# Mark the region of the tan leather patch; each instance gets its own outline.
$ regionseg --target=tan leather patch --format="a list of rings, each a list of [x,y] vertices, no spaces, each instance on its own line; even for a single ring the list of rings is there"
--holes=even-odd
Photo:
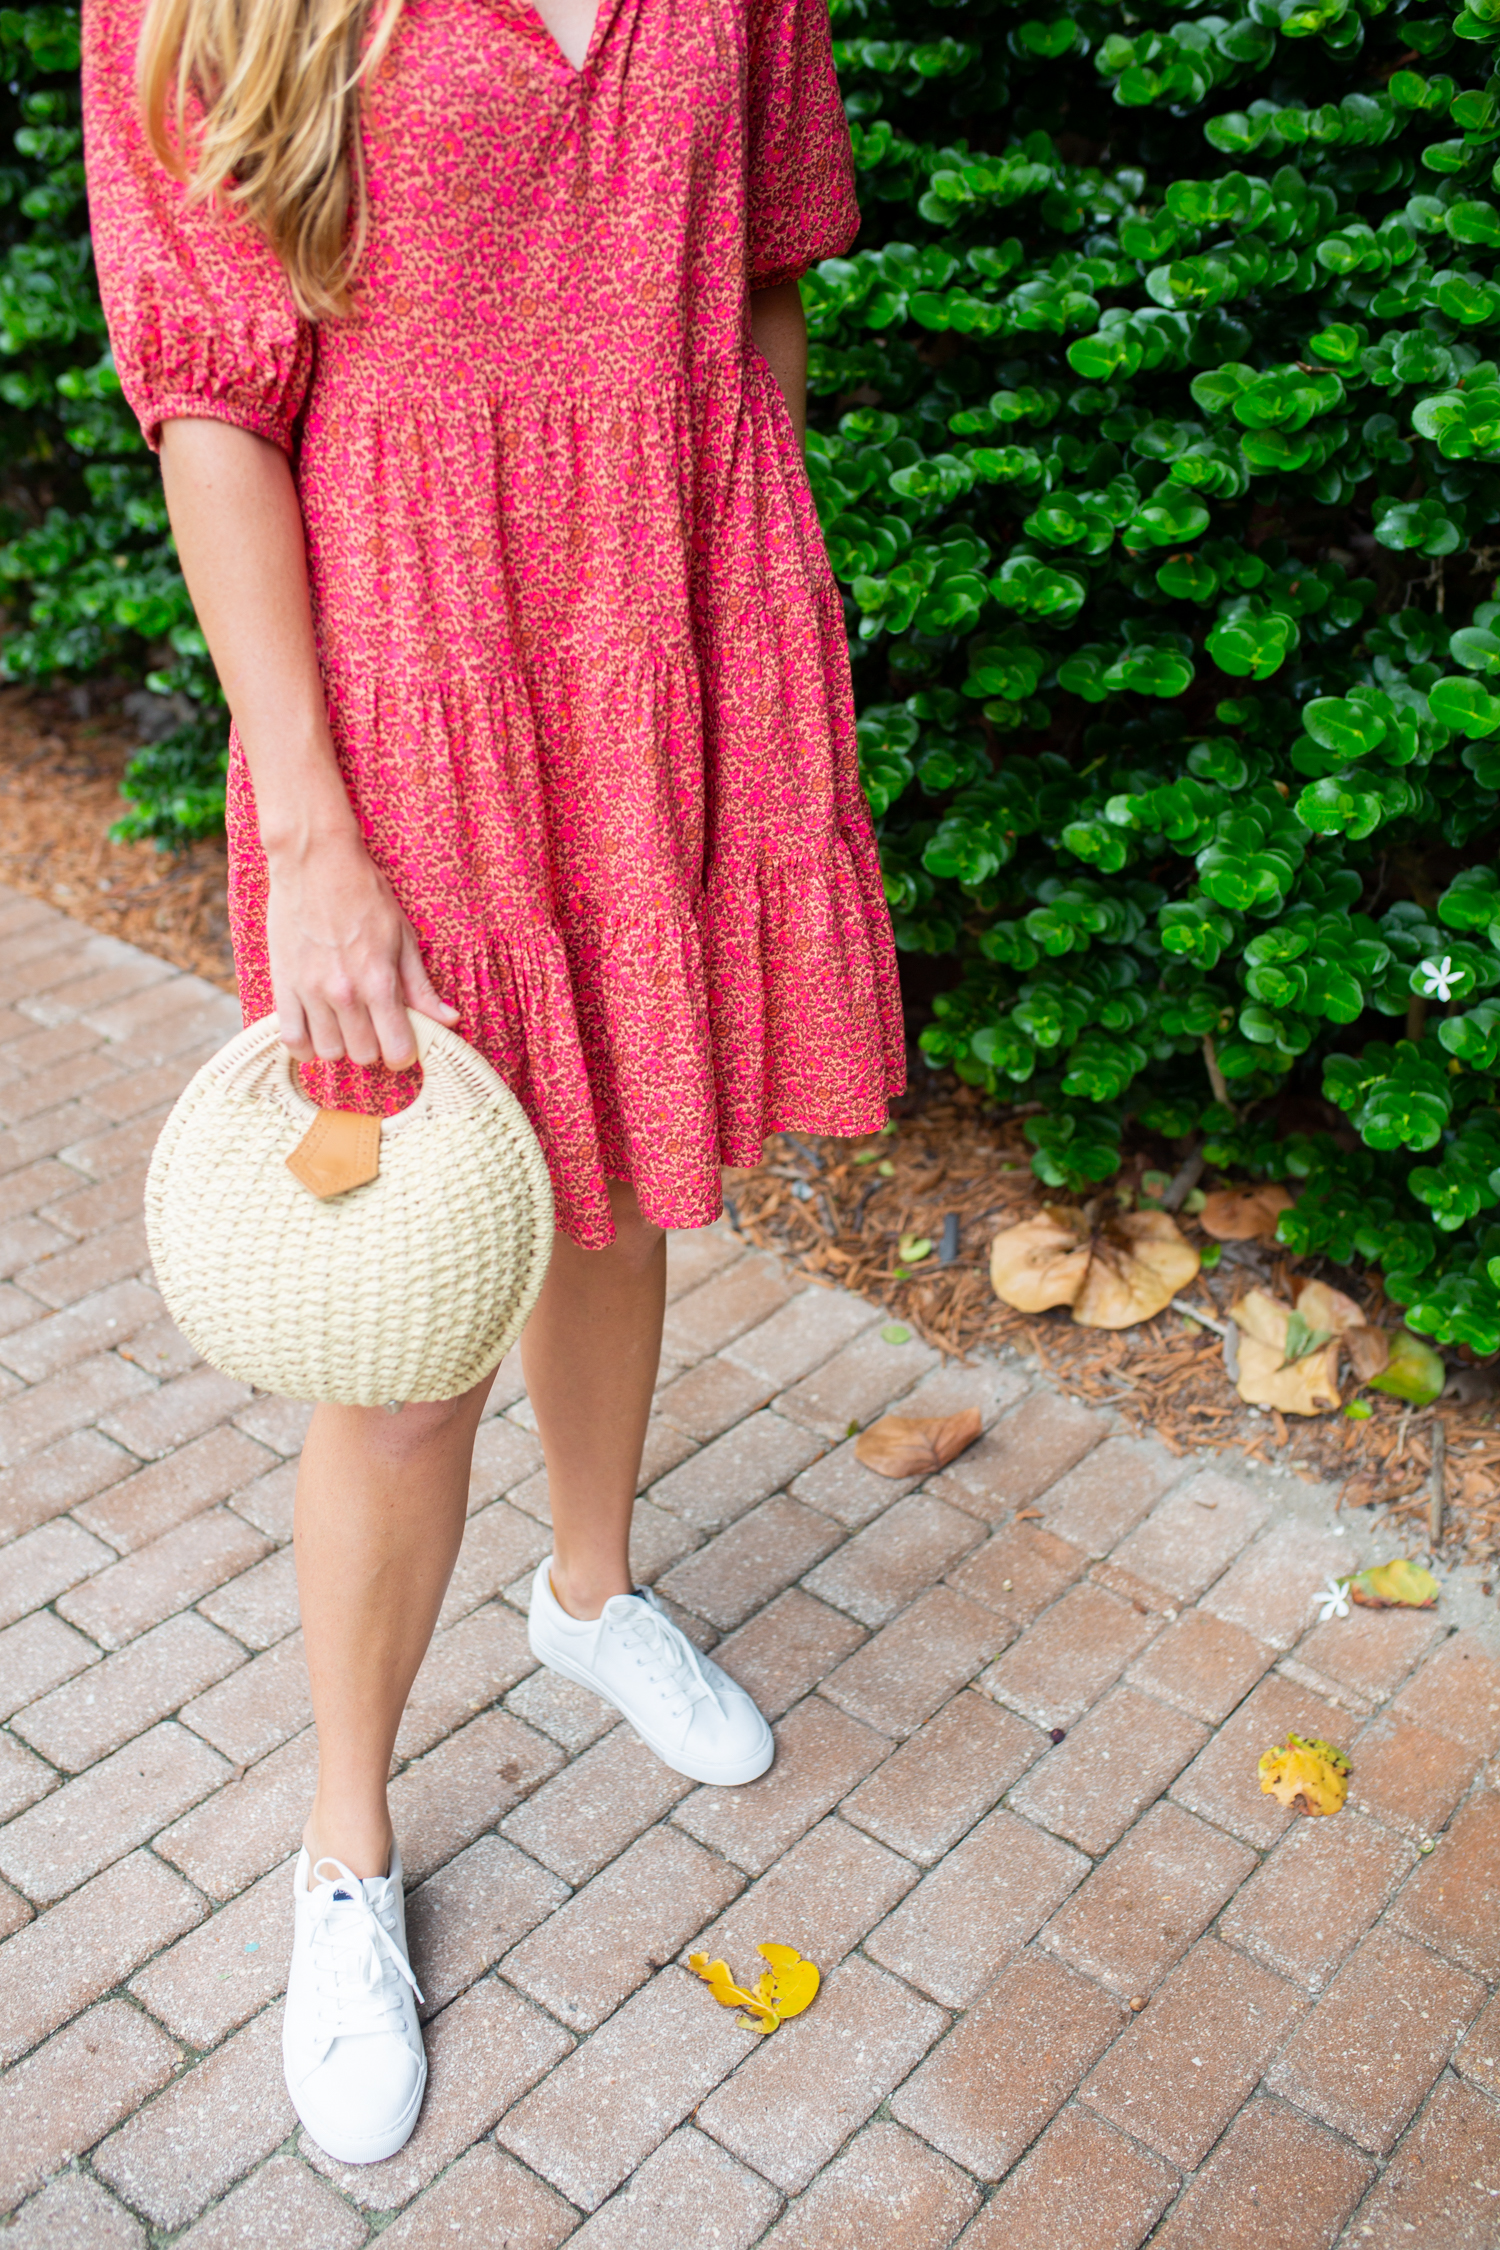
[[[321,1108],[313,1124],[286,1160],[288,1168],[303,1186],[320,1199],[328,1199],[372,1180],[379,1174],[380,1120],[377,1116]]]

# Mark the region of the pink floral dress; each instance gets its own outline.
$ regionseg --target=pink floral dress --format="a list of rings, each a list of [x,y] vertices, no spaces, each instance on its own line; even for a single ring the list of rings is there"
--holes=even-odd
[[[872,832],[858,780],[842,615],[783,397],[749,336],[748,293],[849,247],[859,223],[823,0],[603,0],[584,67],[575,72],[525,0],[408,0],[363,105],[371,230],[351,317],[313,327],[298,316],[274,256],[242,222],[186,199],[150,152],[134,106],[139,0],[86,0],[84,90],[94,245],[120,379],[151,443],[168,417],[220,418],[271,439],[292,456],[305,522],[320,656],[337,755],[367,843],[417,931],[432,980],[527,1109],[549,1159],[561,1227],[588,1246],[612,1238],[605,1179],[629,1180],[649,1218],[677,1227],[709,1222],[720,1209],[720,1166],[754,1163],[769,1131],[859,1133],[879,1128],[904,1069],[894,958]],[[244,754],[232,737],[228,804],[233,942],[247,1021],[272,1010],[265,940],[267,875]],[[347,1066],[318,1072],[318,1097],[345,1106],[400,1107],[405,1089]]]

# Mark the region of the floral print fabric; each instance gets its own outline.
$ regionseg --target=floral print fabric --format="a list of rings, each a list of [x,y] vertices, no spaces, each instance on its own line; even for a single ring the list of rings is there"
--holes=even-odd
[[[575,71],[523,0],[408,0],[362,107],[371,227],[351,317],[312,328],[298,317],[273,254],[241,222],[187,199],[151,154],[134,107],[138,0],[85,0],[85,120],[95,248],[120,377],[151,442],[169,417],[218,417],[271,439],[293,456],[306,530],[318,640],[335,748],[368,845],[416,929],[433,982],[527,1109],[549,1159],[561,1227],[589,1246],[612,1238],[605,1179],[629,1180],[649,1218],[681,1227],[718,1214],[720,1165],[755,1163],[767,1132],[875,1130],[904,1074],[894,959],[872,832],[858,781],[842,616],[784,400],[749,336],[747,292],[849,247],[858,223],[823,0],[604,0],[583,70]],[[229,794],[232,930],[246,1020],[272,1009],[265,943],[267,877],[245,759],[232,737]],[[399,1108],[410,1088],[346,1064],[307,1074],[317,1099],[344,1107]]]

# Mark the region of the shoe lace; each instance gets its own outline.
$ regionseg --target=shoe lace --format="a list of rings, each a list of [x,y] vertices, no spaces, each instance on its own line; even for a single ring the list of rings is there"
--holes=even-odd
[[[403,1980],[420,2002],[423,1996],[401,1948],[377,1914],[360,1880],[342,1863],[330,1856],[320,1859],[312,1873],[329,1866],[337,1871],[336,1879],[321,1881],[314,1893],[314,1920],[309,1951],[314,1980],[317,2043],[321,2060],[336,2038],[404,2027]]]
[[[620,1624],[621,1634],[652,1683],[667,1689],[673,1717],[683,1717],[700,1701],[709,1700],[722,1710],[718,1693],[703,1670],[699,1654],[687,1638],[660,1609],[650,1591],[642,1588]]]

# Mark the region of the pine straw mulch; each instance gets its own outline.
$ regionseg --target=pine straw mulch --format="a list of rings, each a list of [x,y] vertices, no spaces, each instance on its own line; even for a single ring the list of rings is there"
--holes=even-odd
[[[1306,1420],[1245,1406],[1227,1377],[1219,1336],[1170,1310],[1132,1330],[1109,1332],[1079,1328],[1065,1309],[1026,1317],[995,1298],[987,1274],[992,1236],[1067,1196],[1044,1189],[1031,1172],[1021,1113],[997,1114],[968,1089],[941,1088],[907,1107],[887,1136],[858,1142],[785,1134],[768,1143],[761,1165],[725,1176],[730,1220],[747,1241],[776,1251],[816,1280],[867,1295],[946,1355],[966,1358],[979,1348],[1008,1344],[1033,1357],[1059,1388],[1080,1399],[1114,1408],[1133,1431],[1151,1435],[1175,1454],[1228,1448],[1339,1487],[1343,1508],[1375,1504],[1413,1552],[1427,1552],[1433,1421],[1440,1411],[1446,1439],[1443,1557],[1483,1565],[1500,1545],[1500,1392],[1485,1369],[1456,1369],[1440,1407],[1417,1411],[1372,1391],[1368,1421],[1333,1415]],[[1222,1263],[1180,1294],[1219,1321],[1245,1289],[1258,1283],[1289,1300],[1307,1278],[1329,1278],[1389,1326],[1397,1316],[1382,1300],[1379,1281],[1252,1243],[1223,1245]],[[928,1237],[935,1254],[902,1275],[897,1246],[903,1234]],[[938,1257],[948,1220],[957,1220],[956,1256],[945,1266]],[[1136,1155],[1119,1176],[1123,1187],[1135,1186],[1149,1159]],[[1208,1242],[1191,1218],[1179,1215],[1184,1234],[1200,1249]]]
[[[14,687],[0,690],[0,883],[53,905],[97,931],[131,942],[232,992],[234,981],[225,905],[226,858],[222,841],[202,841],[181,853],[161,852],[151,843],[117,844],[107,834],[124,809],[118,788],[139,736],[120,710],[120,691],[53,691]]]

